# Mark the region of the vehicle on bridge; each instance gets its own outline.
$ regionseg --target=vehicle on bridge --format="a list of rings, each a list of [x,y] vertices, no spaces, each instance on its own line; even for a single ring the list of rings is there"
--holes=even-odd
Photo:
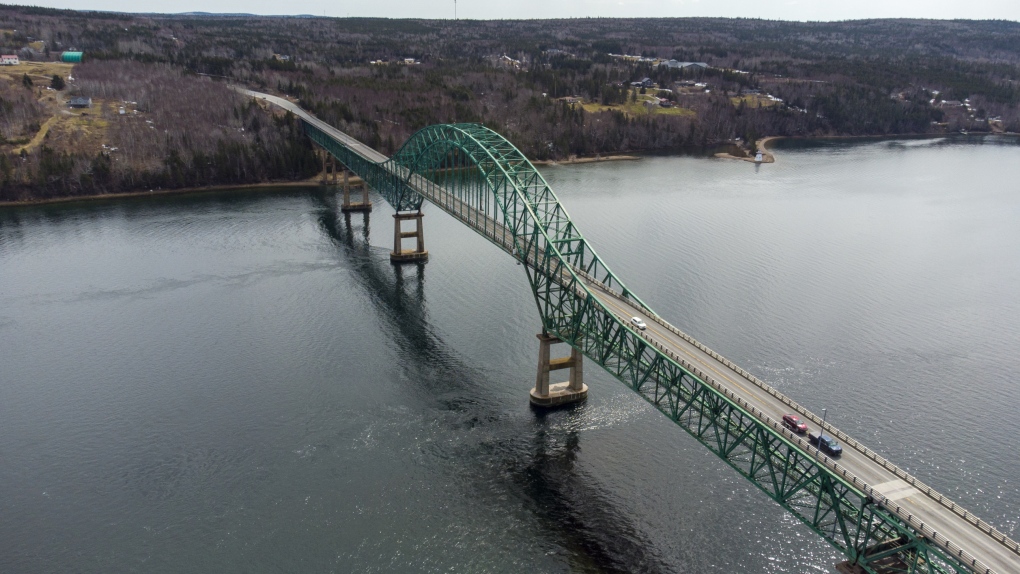
[[[571,345],[571,359],[557,360],[560,367],[571,365],[572,383],[579,380],[581,355],[591,360],[645,399],[846,556],[844,571],[886,574],[894,571],[918,574],[1017,574],[1020,545],[832,426],[826,426],[853,450],[846,460],[819,459],[799,439],[790,441],[776,426],[793,401],[657,316],[614,274],[579,233],[545,179],[512,143],[481,124],[444,124],[420,129],[390,159],[280,97],[240,90],[248,95],[265,99],[300,116],[310,139],[379,192],[395,211],[394,223],[406,216],[420,220],[424,200],[468,226],[527,267],[529,280],[542,319],[543,335]],[[810,443],[837,459],[843,448],[821,430],[809,434]],[[888,493],[919,492],[915,496],[888,498]],[[647,329],[643,316],[658,323],[656,330]],[[450,178],[452,171],[475,174],[470,177]],[[395,243],[406,235],[395,224]],[[548,354],[539,367],[550,368]],[[824,422],[805,411],[799,415]]]
[[[783,425],[790,429],[792,431],[799,434],[803,434],[807,432],[807,425],[795,415],[791,414],[787,414],[783,416],[782,421]]]
[[[842,448],[831,436],[821,433],[810,433],[808,438],[810,443],[833,457],[839,457],[842,453]]]

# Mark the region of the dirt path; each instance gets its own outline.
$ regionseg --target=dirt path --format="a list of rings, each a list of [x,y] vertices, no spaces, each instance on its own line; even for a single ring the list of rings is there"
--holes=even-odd
[[[13,154],[19,154],[23,151],[30,151],[40,146],[42,142],[49,130],[59,119],[59,115],[54,115],[47,119],[42,125],[30,142],[19,148],[13,150]]]

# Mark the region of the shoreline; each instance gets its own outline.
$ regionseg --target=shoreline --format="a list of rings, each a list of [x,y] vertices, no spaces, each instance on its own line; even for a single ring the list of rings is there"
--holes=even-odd
[[[775,163],[775,155],[768,150],[768,144],[781,139],[800,140],[853,140],[858,139],[862,140],[905,139],[929,139],[962,136],[1002,136],[1019,137],[1020,133],[1008,132],[978,132],[967,134],[954,133],[930,134],[931,133],[914,134],[868,135],[793,136],[767,136],[757,140],[755,146],[756,150],[762,152],[763,158],[762,162],[756,162],[751,155],[738,156],[725,152],[713,154],[714,158],[740,160],[755,163]]]
[[[597,163],[611,161],[633,161],[643,159],[639,156],[629,155],[608,155],[610,156],[586,157],[578,157],[566,160],[534,160],[530,162],[536,166],[568,165],[590,163]]]
[[[180,194],[198,194],[206,192],[227,192],[237,190],[313,187],[323,186],[321,173],[312,178],[294,181],[282,181],[245,184],[233,184],[144,191],[134,191],[96,195],[86,195],[12,201],[0,201],[0,208],[94,201],[111,200],[162,196]],[[854,136],[844,135],[822,136],[766,136],[756,141],[756,149],[763,152],[763,163],[775,163],[775,155],[767,149],[770,143],[783,139],[810,140],[893,139],[930,139],[965,135],[956,133],[945,134],[903,134],[876,136]],[[537,160],[530,162],[536,166],[550,166],[598,163],[612,161],[632,161],[641,160],[642,156],[620,154],[601,157],[580,157],[561,161],[551,160]],[[752,156],[738,156],[724,152],[713,154],[713,158],[738,160],[757,164]],[[981,132],[966,135],[982,136],[994,135],[999,136],[1020,137],[1020,133],[1010,132],[989,133]],[[361,178],[352,175],[348,182],[352,184],[362,184]]]
[[[755,160],[754,156],[749,153],[745,148],[740,148],[748,155],[738,156],[725,152],[714,153],[713,157],[723,159],[728,159],[739,160],[757,164],[766,164],[775,163],[775,156],[768,149],[767,144],[787,136],[768,136],[758,139],[755,143],[755,147],[756,153],[761,151],[762,159],[760,162]]]
[[[12,201],[0,201],[0,208],[29,206],[125,199],[174,195],[197,194],[208,192],[225,192],[241,190],[283,188],[318,187],[322,185],[321,173],[312,178],[294,181],[282,181],[245,184],[233,184],[141,191],[132,191],[94,195],[86,195],[31,199]],[[613,155],[598,158],[594,157],[584,157],[561,161],[547,160],[537,160],[532,162],[535,166],[564,165],[595,163],[610,161],[630,161],[643,159],[639,156],[627,155]],[[349,179],[349,184],[358,185],[362,183],[361,177],[353,175]]]
[[[317,187],[322,186],[321,176],[317,175],[313,178],[303,180],[289,181],[266,182],[247,184],[229,184],[209,186],[124,192],[95,195],[86,195],[12,201],[0,201],[0,208],[68,203],[82,201],[112,200],[173,195],[198,194],[209,192],[225,192],[239,190],[286,188]],[[350,184],[361,184],[361,178],[354,176],[349,179]]]

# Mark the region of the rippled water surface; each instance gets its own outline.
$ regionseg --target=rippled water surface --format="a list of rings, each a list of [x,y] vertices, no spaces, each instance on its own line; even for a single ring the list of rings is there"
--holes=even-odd
[[[393,223],[386,208],[344,220],[331,193],[311,190],[263,190],[0,209],[0,572],[770,572],[830,572],[838,554],[650,406],[592,365],[585,370],[591,398],[581,407],[544,414],[529,409],[540,325],[525,273],[509,257],[436,209],[426,208],[427,266],[393,269],[388,260]],[[1020,513],[1020,392],[1020,146],[1012,139],[781,143],[776,165],[671,157],[542,169],[575,221],[616,273],[661,315],[833,422],[1016,538]]]

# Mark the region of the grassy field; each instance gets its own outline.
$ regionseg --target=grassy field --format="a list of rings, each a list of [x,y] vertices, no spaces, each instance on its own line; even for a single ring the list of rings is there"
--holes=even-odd
[[[111,118],[117,115],[117,105],[100,100],[93,100],[93,107],[88,109],[61,110],[58,116],[59,120],[51,129],[47,141],[48,145],[57,149],[69,151],[76,150],[94,154],[99,152],[103,143],[107,143],[107,131]]]
[[[21,82],[23,75],[28,75],[36,86],[48,86],[53,76],[57,75],[66,80],[71,73],[74,64],[55,62],[32,62],[24,61],[20,65],[14,66],[4,66],[0,67],[0,78],[4,78],[11,81]]]
[[[637,101],[630,101],[630,95],[627,103],[619,105],[605,105],[597,103],[588,103],[582,104],[584,111],[591,113],[596,113],[610,111],[621,111],[631,117],[653,115],[694,116],[695,112],[689,109],[678,107],[664,108],[658,105],[657,97],[647,94],[637,94]]]
[[[16,145],[3,146],[6,150],[16,154],[23,151],[31,153],[43,144],[60,151],[84,151],[97,154],[105,141],[110,118],[118,113],[116,106],[108,102],[93,99],[93,107],[86,109],[69,109],[66,104],[68,97],[67,92],[48,89],[53,76],[57,75],[66,80],[72,73],[74,64],[55,62],[25,62],[20,65],[0,67],[0,81],[10,82],[16,89],[22,89],[23,76],[28,75],[33,81],[32,91],[38,100],[51,115],[40,123],[38,131],[19,137]]]

